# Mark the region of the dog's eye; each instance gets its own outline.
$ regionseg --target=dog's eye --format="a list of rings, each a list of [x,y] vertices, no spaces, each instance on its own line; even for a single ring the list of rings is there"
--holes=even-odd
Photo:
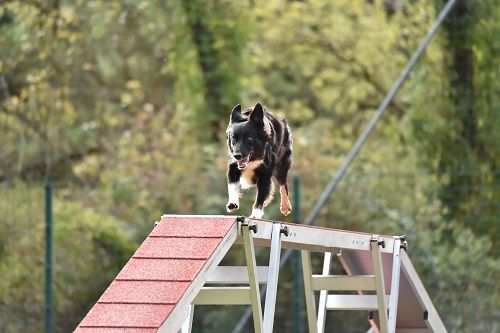
[[[232,145],[236,144],[236,140],[233,136],[233,138],[231,138],[231,143]]]
[[[247,140],[248,142],[252,143],[254,141],[253,137],[248,137]]]

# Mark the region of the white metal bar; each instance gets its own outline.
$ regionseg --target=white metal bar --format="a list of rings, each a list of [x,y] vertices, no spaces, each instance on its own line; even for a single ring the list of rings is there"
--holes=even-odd
[[[410,285],[414,291],[416,295],[419,302],[427,313],[427,318],[426,323],[431,332],[435,332],[439,333],[448,332],[442,321],[423,285],[420,279],[407,254],[406,251],[401,251],[400,256],[402,271],[408,279]]]
[[[370,246],[371,234],[347,231],[294,224],[281,223],[289,228],[289,236],[282,240],[282,249],[290,248],[318,252],[333,252],[337,249],[359,250],[370,251]],[[247,219],[258,226],[258,232],[253,235],[255,246],[270,246],[270,242],[273,222],[271,221]],[[381,240],[385,241],[386,247],[379,250],[383,253],[392,253],[394,240],[393,237],[385,236],[380,236]],[[240,244],[244,241],[238,237],[237,242]]]
[[[384,276],[381,257],[379,241],[380,240],[378,236],[374,236],[371,242],[372,256],[373,263],[375,276],[375,283],[377,295],[378,310],[379,314],[379,319],[380,329],[381,333],[388,333],[387,318],[387,310],[385,292]]]
[[[306,304],[306,309],[308,325],[309,333],[317,333],[317,323],[315,297],[314,292],[311,281],[312,277],[312,269],[311,265],[310,252],[302,250],[301,253],[301,257],[303,273],[303,278],[305,291],[304,296]]]
[[[389,302],[388,327],[389,333],[395,333],[396,328],[396,324],[398,303],[399,290],[400,276],[400,264],[401,238],[397,237],[394,244],[394,250],[392,267],[391,288]]]
[[[365,310],[370,311],[378,309],[378,295],[344,295],[330,294],[327,298],[326,306],[327,310]],[[387,296],[384,298],[388,298]]]
[[[313,275],[312,280],[312,285],[314,290],[324,290],[347,291],[356,291],[360,290],[371,291],[375,290],[375,282],[374,275],[358,275],[354,276],[342,275],[329,275],[325,276],[321,275]]]
[[[222,284],[249,284],[247,266],[218,266],[211,272],[207,279],[207,283]],[[267,283],[268,267],[266,266],[256,266],[256,274],[258,283],[262,284]]]
[[[248,224],[242,224],[241,229],[243,237],[245,254],[248,271],[248,276],[250,288],[250,298],[252,306],[253,311],[254,331],[257,333],[263,333],[262,308],[260,298],[259,284],[258,284],[256,276],[256,264],[255,253],[254,249],[253,238]]]
[[[188,214],[164,214],[160,217],[163,218],[171,217],[174,218],[227,218],[236,220],[237,217],[235,216],[221,215],[213,215],[215,214],[210,215],[206,215]]]
[[[279,274],[279,267],[281,248],[281,225],[276,223],[273,227],[270,254],[268,279],[265,302],[263,325],[263,329],[264,333],[272,333],[273,329],[275,309]]]
[[[250,287],[203,287],[193,301],[193,304],[198,305],[247,305],[251,304],[250,297]]]
[[[317,323],[318,333],[323,333],[325,324],[326,314],[326,303],[328,294],[328,290],[321,290],[319,299],[317,319]],[[324,258],[322,274],[324,276],[328,276],[330,272],[330,269],[332,253],[327,251],[324,255]],[[313,284],[313,289],[315,289]]]
[[[193,318],[194,312],[194,305],[189,305],[188,310],[188,315],[186,319],[182,325],[181,329],[181,333],[191,333],[192,327]]]

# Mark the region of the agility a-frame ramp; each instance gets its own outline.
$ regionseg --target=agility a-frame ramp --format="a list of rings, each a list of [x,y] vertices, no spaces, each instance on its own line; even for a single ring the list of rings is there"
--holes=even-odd
[[[428,332],[447,332],[406,252],[406,241],[401,237],[386,236],[231,216],[191,216],[165,215],[75,330],[75,332],[128,332],[147,333],[151,332],[186,333],[191,332],[194,308],[199,305],[252,305],[254,332],[273,332],[281,248],[301,250],[308,324],[309,332],[324,332],[326,311],[337,310],[367,310],[369,323],[373,332],[423,333]],[[233,245],[244,247],[246,266],[219,266],[220,262]],[[255,247],[270,247],[269,266],[256,266]],[[323,274],[314,274],[311,267],[311,252],[324,253]],[[330,275],[330,263],[334,254],[338,257],[347,275]],[[260,299],[260,284],[267,284],[264,307]],[[315,298],[319,291],[319,303]]]

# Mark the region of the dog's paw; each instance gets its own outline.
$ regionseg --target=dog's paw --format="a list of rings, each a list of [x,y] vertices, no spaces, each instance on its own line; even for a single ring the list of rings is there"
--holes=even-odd
[[[227,212],[232,212],[238,209],[239,207],[240,206],[236,203],[232,202],[228,202],[226,206]]]
[[[289,201],[285,202],[280,205],[280,209],[281,213],[285,215],[285,216],[289,215],[292,210],[292,207]]]
[[[263,215],[264,215],[264,211],[262,209],[254,208],[253,207],[252,213],[250,217],[251,218],[258,219],[262,219]]]

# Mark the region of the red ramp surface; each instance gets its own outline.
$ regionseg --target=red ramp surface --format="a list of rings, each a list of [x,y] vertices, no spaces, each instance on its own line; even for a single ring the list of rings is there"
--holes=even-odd
[[[189,303],[196,294],[197,287],[192,285],[195,280],[200,280],[195,284],[205,284],[203,273],[211,265],[217,265],[236,237],[236,217],[172,216],[164,216],[154,229],[78,326],[74,332],[124,332],[145,333],[156,332],[175,309],[183,298]]]

